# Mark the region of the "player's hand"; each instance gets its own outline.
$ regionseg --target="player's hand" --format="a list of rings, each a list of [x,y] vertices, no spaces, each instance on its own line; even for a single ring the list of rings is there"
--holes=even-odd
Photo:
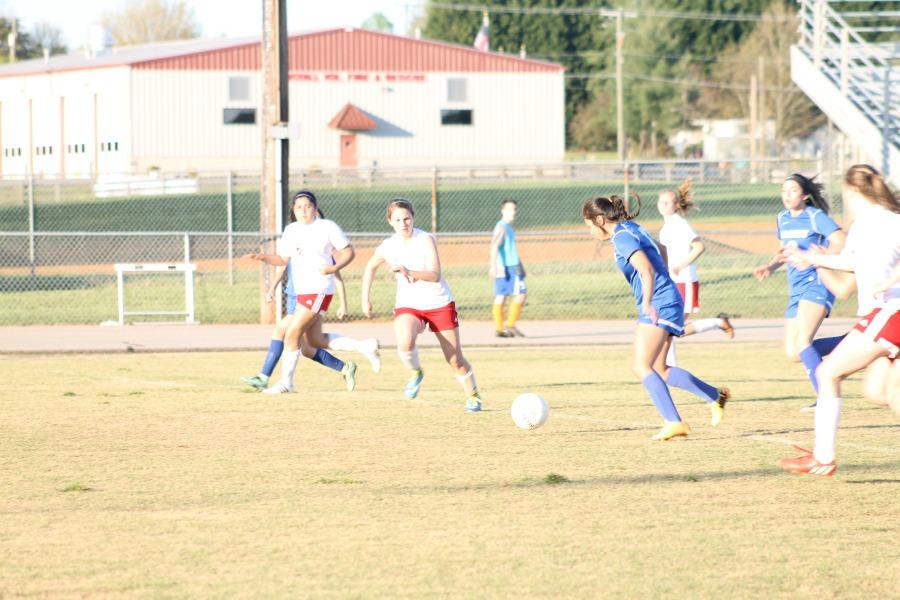
[[[269,303],[273,302],[275,298],[275,292],[270,290],[267,294],[266,297],[266,302]]]
[[[763,265],[754,269],[753,273],[756,278],[760,281],[767,279],[771,274],[771,272],[768,265]]]
[[[371,319],[373,315],[373,309],[371,301],[365,300],[362,303],[362,309],[363,315],[367,318]]]
[[[249,253],[242,255],[241,259],[242,258],[244,259],[257,260],[262,260],[262,255],[261,255],[257,253]]]
[[[807,258],[807,252],[801,251],[791,251],[787,257],[787,261],[799,269],[804,269],[809,268],[810,264]]]
[[[642,305],[641,311],[642,309],[643,314],[649,318],[652,324],[656,325],[659,319],[658,313],[655,308],[651,305]]]
[[[347,309],[345,304],[341,303],[336,312],[336,316],[337,320],[344,320],[347,315]]]
[[[325,265],[320,268],[320,273],[323,275],[329,275],[334,273],[338,271],[337,270],[336,265]]]
[[[396,273],[400,274],[402,276],[410,283],[414,283],[416,280],[404,266],[400,265],[391,265],[391,270]]]
[[[681,271],[683,267],[679,265],[675,265],[671,267],[671,270],[674,275],[678,275]]]

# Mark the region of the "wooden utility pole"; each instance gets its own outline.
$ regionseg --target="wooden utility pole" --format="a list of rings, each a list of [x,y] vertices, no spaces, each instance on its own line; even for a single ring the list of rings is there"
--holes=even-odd
[[[761,159],[767,158],[767,145],[766,141],[767,133],[767,129],[765,107],[764,82],[765,60],[763,56],[758,56],[757,70],[758,92],[757,106],[759,137],[759,142],[758,153]]]
[[[618,158],[620,162],[624,162],[625,158],[625,138],[624,121],[623,98],[623,67],[624,63],[623,50],[625,36],[623,27],[624,15],[624,10],[619,7],[616,17],[616,92],[617,114],[617,142]]]
[[[260,234],[263,241],[268,247],[260,250],[274,253],[274,241],[280,230],[288,196],[288,140],[287,132],[288,110],[288,85],[286,0],[263,0],[263,33],[261,47],[261,64],[263,75],[263,90],[261,124],[264,151],[260,189]],[[274,304],[266,302],[266,294],[271,282],[272,268],[260,262],[260,323],[269,324],[275,321]]]
[[[758,111],[757,102],[758,98],[757,83],[756,75],[751,75],[750,79],[749,102],[749,147],[750,172],[751,182],[755,175],[757,152],[757,131],[758,123],[757,119]]]

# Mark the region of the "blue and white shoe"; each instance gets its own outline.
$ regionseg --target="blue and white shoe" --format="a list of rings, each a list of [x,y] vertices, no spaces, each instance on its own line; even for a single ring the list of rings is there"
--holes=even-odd
[[[470,396],[467,400],[466,405],[466,412],[474,413],[475,412],[480,412],[482,409],[482,404],[480,394],[477,392]]]
[[[266,388],[262,390],[262,393],[267,394],[280,394],[293,393],[294,389],[292,385],[288,385],[280,381],[274,385]]]
[[[413,374],[404,387],[404,396],[408,399],[416,398],[418,394],[424,377],[424,370],[420,368],[412,372]]]
[[[268,384],[268,377],[260,375],[249,377],[241,377],[241,381],[246,384],[260,391],[264,390]]]

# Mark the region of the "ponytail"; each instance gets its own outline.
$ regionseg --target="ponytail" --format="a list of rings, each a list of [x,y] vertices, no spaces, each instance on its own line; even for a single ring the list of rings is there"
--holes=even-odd
[[[890,189],[884,178],[875,168],[865,164],[859,164],[850,167],[844,177],[843,184],[845,188],[857,192],[869,201],[895,213],[900,213],[900,197]]]
[[[583,218],[592,221],[597,217],[603,215],[608,221],[621,222],[635,219],[639,215],[641,207],[641,201],[638,194],[632,193],[633,198],[635,199],[636,205],[634,212],[629,212],[628,200],[619,195],[601,196],[590,198],[584,202],[582,209]]]
[[[799,173],[794,173],[786,178],[786,181],[794,181],[799,185],[805,197],[806,204],[821,210],[827,214],[829,211],[829,207],[827,201],[824,196],[824,185],[818,182],[814,181],[816,176],[808,178]]]

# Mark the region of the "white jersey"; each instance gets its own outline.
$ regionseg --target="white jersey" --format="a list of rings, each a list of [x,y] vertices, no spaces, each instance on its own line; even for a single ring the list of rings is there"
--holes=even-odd
[[[686,260],[691,252],[691,242],[699,237],[685,218],[676,213],[665,218],[664,224],[659,233],[660,242],[666,247],[670,269],[669,274],[673,281],[677,283],[690,283],[698,280],[696,267],[693,263],[686,268],[681,270],[676,276],[671,270],[671,266],[679,264]]]
[[[895,284],[883,294],[876,298],[875,289],[877,284],[889,278],[893,270],[900,261],[900,214],[894,213],[878,205],[873,204],[861,211],[850,227],[842,254],[851,258],[856,277],[858,294],[858,315],[866,315],[876,308],[887,305],[900,307],[900,283]]]
[[[335,279],[333,274],[324,275],[320,272],[323,266],[334,264],[332,251],[343,249],[350,245],[350,241],[338,225],[330,220],[318,218],[310,224],[295,222],[287,226],[277,244],[277,254],[290,261],[291,275],[295,294],[333,294],[335,289]]]
[[[411,271],[427,271],[426,258],[431,252],[429,247],[434,236],[414,227],[411,238],[407,239],[398,234],[384,240],[379,247],[382,256],[389,265],[400,265]],[[411,284],[403,275],[395,274],[397,283],[395,308],[411,308],[419,310],[431,310],[445,306],[453,300],[450,289],[442,275],[438,283],[418,280]]]

